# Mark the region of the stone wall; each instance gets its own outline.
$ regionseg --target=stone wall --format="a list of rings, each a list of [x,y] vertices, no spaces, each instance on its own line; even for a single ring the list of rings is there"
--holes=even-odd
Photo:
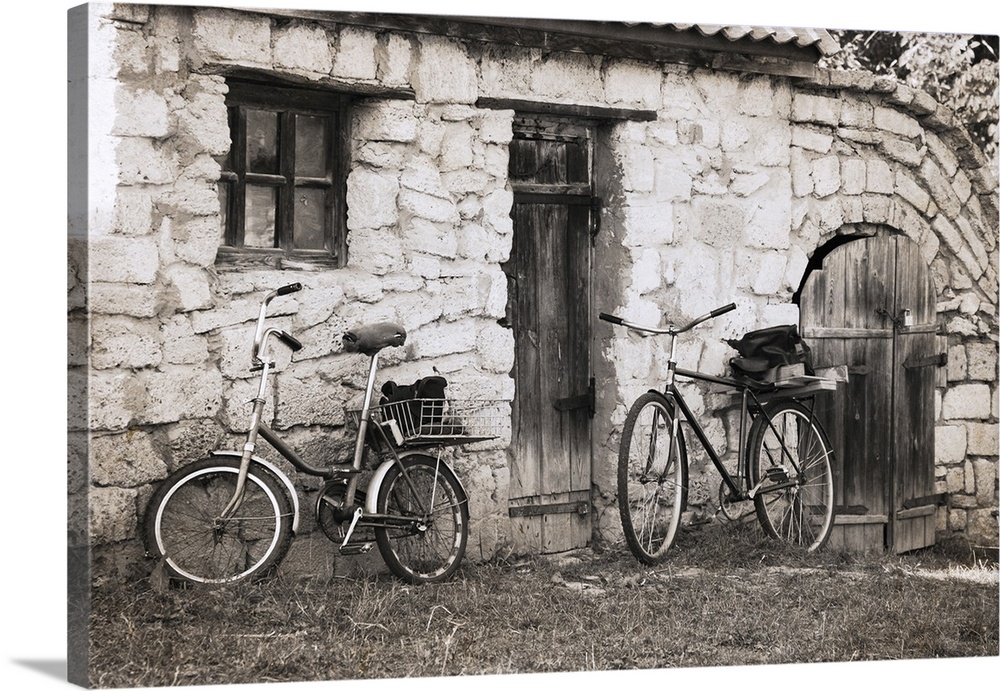
[[[297,280],[306,290],[273,303],[278,322],[302,340],[304,349],[281,362],[265,418],[308,458],[344,454],[344,407],[354,405],[364,383],[365,359],[340,352],[340,334],[357,322],[394,319],[411,333],[405,350],[387,354],[382,379],[405,381],[437,371],[448,378],[451,397],[513,399],[513,341],[497,323],[506,305],[506,279],[499,266],[510,252],[512,226],[506,168],[513,112],[475,107],[482,96],[657,111],[657,120],[610,125],[602,131],[597,170],[605,205],[596,255],[595,310],[615,311],[641,322],[695,315],[733,300],[739,309],[701,330],[679,354],[686,365],[721,374],[730,352],[720,339],[755,327],[798,320],[791,298],[817,248],[834,236],[881,226],[919,241],[936,276],[951,358],[939,392],[938,471],[941,488],[953,497],[939,527],[995,537],[997,404],[996,181],[926,96],[854,74],[819,83],[515,48],[274,18],[256,12],[162,6],[94,6],[90,88],[89,248],[70,268],[71,321],[90,322],[90,355],[71,354],[70,365],[89,368],[89,418],[70,433],[90,436],[89,473],[71,471],[70,492],[90,497],[90,540],[105,572],[128,571],[139,561],[138,519],[155,483],[175,467],[218,446],[239,448],[254,384],[247,369],[254,318],[264,292]],[[236,270],[214,264],[222,236],[216,183],[229,140],[222,66],[257,68],[312,80],[412,89],[413,100],[369,98],[353,109],[351,160],[347,183],[349,261],[341,270]],[[634,339],[595,325],[599,401],[594,423],[594,491],[598,538],[615,536],[613,460],[626,405],[654,379],[664,355],[654,339]],[[507,541],[508,436],[453,458],[473,501],[470,559],[491,558]],[[318,537],[306,520],[288,559],[318,574],[330,569],[333,547]],[[717,481],[699,466],[691,471],[694,504],[710,512]],[[710,437],[724,448],[732,434],[721,418],[710,426]],[[706,392],[693,390],[696,412],[715,403]],[[307,495],[316,489],[309,479],[296,478]]]
[[[101,162],[117,175],[90,179],[89,277],[71,289],[79,316],[85,290],[89,301],[90,538],[104,570],[128,570],[140,551],[138,520],[154,485],[176,467],[217,447],[240,449],[256,384],[249,370],[251,337],[262,296],[282,284],[300,280],[305,290],[271,304],[275,321],[302,341],[303,350],[279,360],[265,419],[308,459],[346,458],[353,447],[345,436],[345,408],[358,407],[367,372],[367,358],[341,353],[340,334],[359,323],[393,319],[408,329],[408,342],[402,352],[386,352],[379,380],[409,381],[437,372],[448,378],[450,397],[511,400],[513,344],[509,332],[497,324],[506,307],[506,278],[500,269],[511,244],[510,193],[505,187],[512,113],[472,108],[476,73],[452,66],[456,47],[445,41],[418,42],[349,29],[334,31],[303,23],[273,24],[268,16],[216,9],[120,6],[93,11],[114,53],[107,56],[102,77],[113,85],[114,120],[91,135],[114,158]],[[320,73],[360,84],[413,85],[416,100],[367,99],[353,111],[351,168],[348,180],[349,263],[339,270],[232,270],[214,265],[221,236],[217,183],[220,157],[229,149],[224,78],[194,71],[228,63],[317,77]],[[470,495],[471,529],[469,558],[489,558],[506,541],[507,427],[501,438],[452,458]],[[303,500],[303,525],[288,560],[321,575],[332,567],[334,547],[313,532],[308,500]],[[264,443],[258,452],[282,466],[309,497],[319,483],[297,473]],[[87,492],[89,483],[77,476],[72,491]]]
[[[947,341],[949,364],[936,393],[936,491],[949,494],[948,504],[937,512],[940,532],[966,532],[973,540],[997,543],[997,215],[995,174],[968,138],[956,130],[950,115],[922,93],[860,73],[823,73],[813,83],[667,67],[660,117],[655,123],[630,124],[616,132],[627,210],[615,221],[613,236],[600,248],[626,275],[618,304],[601,305],[639,323],[660,323],[663,312],[680,323],[733,300],[739,309],[702,327],[678,351],[681,366],[721,375],[731,351],[720,341],[750,329],[799,321],[792,294],[802,284],[811,254],[834,238],[850,234],[897,233],[916,241],[933,273],[938,294],[938,317]],[[600,497],[607,507],[614,503],[614,458],[628,403],[655,381],[666,357],[663,340],[627,338],[601,327],[605,385],[617,394],[605,397],[606,422],[596,422]],[[704,458],[692,468],[690,500],[696,514],[713,515],[718,477]],[[715,419],[706,428],[717,450],[736,452],[736,419]],[[722,402],[704,388],[689,386],[684,392],[697,414]],[[617,527],[612,517],[606,530],[613,535]]]

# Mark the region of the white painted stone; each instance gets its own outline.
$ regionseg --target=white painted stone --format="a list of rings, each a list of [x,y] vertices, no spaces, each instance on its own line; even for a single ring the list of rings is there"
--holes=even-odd
[[[378,43],[375,52],[377,64],[377,78],[383,83],[393,86],[401,86],[409,83],[413,55],[411,39],[397,34],[390,34]]]
[[[144,405],[132,409],[137,423],[144,424],[163,424],[190,418],[201,418],[212,417],[219,409],[221,402],[222,379],[218,370],[192,370],[187,367],[172,366],[161,371],[143,371],[138,377],[144,386],[146,393]]]
[[[332,74],[337,77],[350,79],[371,80],[375,79],[377,70],[376,55],[376,47],[377,41],[375,31],[352,27],[342,26],[334,49]]]
[[[413,142],[417,135],[418,121],[415,115],[413,103],[389,99],[389,100],[369,102],[353,110],[354,117],[353,138],[357,141]]]
[[[841,185],[840,164],[839,156],[827,156],[813,161],[813,171],[812,175],[814,184],[814,193],[818,198],[826,197],[838,191]]]
[[[985,456],[997,456],[1000,452],[1000,448],[998,448],[998,434],[1000,434],[1000,428],[994,423],[968,423],[966,427],[968,431],[968,451],[970,455]]]
[[[413,334],[415,355],[422,358],[429,358],[471,351],[475,349],[477,334],[475,326],[466,319],[458,322],[429,324],[421,328]]]
[[[90,442],[91,459],[90,468],[91,479],[97,486],[135,487],[166,477],[166,464],[154,444],[151,436],[146,431],[130,430],[124,434],[107,436],[103,435],[95,435]]]
[[[91,241],[89,264],[89,279],[98,282],[118,283],[149,284],[155,280],[159,269],[159,254],[154,239],[146,237],[127,238],[117,237],[98,237]]]
[[[751,286],[754,293],[761,295],[770,295],[778,293],[786,286],[784,278],[788,262],[785,254],[777,252],[767,252],[761,258],[757,266],[756,275]]]
[[[295,23],[275,28],[272,38],[273,44],[273,60],[275,67],[326,75],[331,72],[333,64],[327,32],[319,26]]]
[[[91,543],[96,545],[118,542],[133,536],[137,525],[136,490],[113,487],[94,487],[89,490],[89,532]]]
[[[399,184],[395,176],[366,169],[361,168],[353,170],[348,179],[347,199],[348,207],[348,226],[350,230],[371,229],[394,225],[398,221],[397,199],[399,195]]]
[[[655,249],[647,248],[646,249],[633,254],[633,263],[631,272],[632,280],[631,288],[641,294],[653,291],[659,288],[662,282],[661,274],[660,255]]]
[[[985,419],[990,416],[991,402],[989,387],[985,384],[963,384],[954,386],[945,393],[942,412],[945,419],[949,420],[962,419],[974,420],[979,419]]]
[[[935,460],[936,464],[958,463],[964,460],[968,446],[966,426],[962,425],[940,425],[935,428]]]
[[[629,60],[616,60],[605,66],[604,74],[604,90],[608,103],[620,104],[625,107],[655,109],[660,103],[661,72],[657,66]]]
[[[168,136],[171,131],[171,120],[168,106],[163,96],[149,89],[138,88],[134,89],[122,88],[117,91],[116,104],[117,116],[112,134],[126,137],[130,136],[160,138]]]
[[[91,329],[92,347],[90,357],[92,365],[97,369],[105,369],[122,367],[139,368],[158,365],[161,359],[158,324],[152,320],[140,320],[128,317],[108,315],[93,315]]]
[[[205,8],[194,11],[193,35],[195,48],[204,61],[214,62],[237,63],[254,66],[271,66],[271,45],[270,18],[265,16],[243,13],[222,9]]]
[[[166,184],[173,181],[175,164],[172,154],[146,138],[127,137],[119,140],[116,148],[118,179],[122,184]]]
[[[412,76],[412,82],[418,103],[444,102],[473,104],[478,96],[478,84],[475,64],[463,46],[457,42],[444,38],[425,35],[420,35],[419,40],[419,57]]]

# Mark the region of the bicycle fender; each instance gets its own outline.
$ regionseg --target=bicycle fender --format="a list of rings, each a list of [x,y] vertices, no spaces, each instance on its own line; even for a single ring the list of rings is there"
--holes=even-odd
[[[377,513],[377,499],[381,485],[388,471],[396,461],[393,458],[382,462],[374,472],[368,485],[365,506],[365,512],[369,514]],[[452,473],[464,495],[468,496],[463,485],[461,480],[451,467],[443,459],[440,462],[442,466],[446,466]],[[430,456],[426,452],[414,451],[406,453],[400,453],[399,458],[401,459],[407,456],[419,454],[419,455]]]
[[[261,465],[274,474],[285,486],[293,502],[293,517],[292,532],[293,536],[297,534],[299,523],[300,510],[299,497],[292,482],[279,468],[269,461],[255,455],[251,457],[252,462]],[[243,453],[236,451],[232,451],[223,450],[219,451],[212,451],[210,456],[223,456],[241,458]]]

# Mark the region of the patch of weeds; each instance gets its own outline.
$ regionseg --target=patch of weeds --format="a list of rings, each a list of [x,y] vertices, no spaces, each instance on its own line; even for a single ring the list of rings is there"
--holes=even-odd
[[[995,656],[998,648],[998,590],[995,583],[918,577],[928,567],[974,569],[957,563],[958,553],[946,545],[906,556],[805,554],[759,535],[752,525],[710,524],[685,530],[663,562],[651,568],[638,562],[621,544],[548,556],[497,558],[485,563],[466,563],[449,583],[413,587],[386,576],[321,579],[276,578],[229,587],[153,590],[145,580],[94,589],[91,623],[92,681],[98,687],[122,687],[465,675],[862,660]]]

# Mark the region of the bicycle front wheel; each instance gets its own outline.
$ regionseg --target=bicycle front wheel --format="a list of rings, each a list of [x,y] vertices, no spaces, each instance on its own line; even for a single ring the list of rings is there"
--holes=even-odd
[[[784,401],[768,408],[755,419],[750,431],[750,459],[749,474],[752,487],[757,488],[754,501],[759,523],[770,537],[814,551],[825,544],[831,532],[834,518],[834,492],[832,472],[832,448],[824,431],[808,408],[795,401]]]
[[[197,583],[222,584],[263,576],[275,567],[286,554],[292,539],[292,505],[284,487],[272,474],[257,466],[251,466],[246,480],[244,499],[232,516],[224,519],[220,516],[234,494],[240,465],[238,459],[207,458],[185,466],[168,477],[154,492],[146,509],[144,531],[147,553],[163,559],[169,575]]]
[[[393,574],[408,582],[418,584],[447,580],[458,568],[466,550],[469,526],[468,499],[457,477],[445,463],[426,455],[414,454],[399,458],[388,470],[378,490],[376,507],[378,513],[386,517],[386,526],[375,528],[376,541],[384,561]]]
[[[687,464],[686,451],[674,408],[663,395],[651,392],[639,396],[628,412],[623,429],[618,462],[618,502],[623,530],[629,550],[643,563],[653,564],[662,559],[675,539],[687,497]]]

